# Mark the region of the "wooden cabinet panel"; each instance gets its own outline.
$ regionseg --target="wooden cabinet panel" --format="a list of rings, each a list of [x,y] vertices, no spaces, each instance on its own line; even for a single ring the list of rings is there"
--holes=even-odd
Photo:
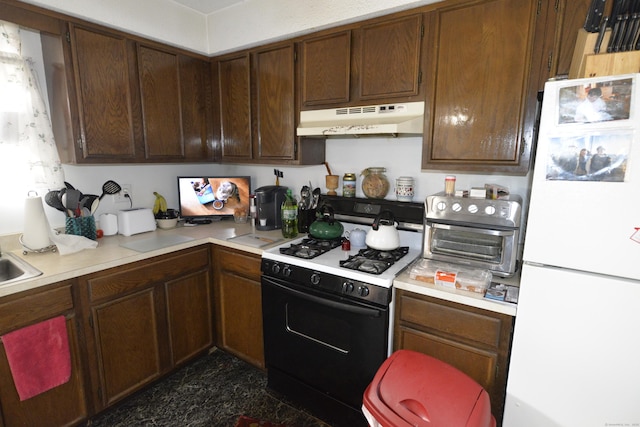
[[[90,367],[91,381],[95,386],[93,398],[96,409],[100,410],[122,399],[209,348],[213,341],[212,301],[211,296],[210,252],[208,245],[180,251],[83,277],[79,289],[79,299],[87,309],[84,327],[87,332],[87,353]]]
[[[113,300],[97,306],[92,309],[103,404],[107,406],[123,398],[161,375],[162,371],[159,336],[161,327],[156,300],[156,292],[153,287],[137,293]]]
[[[403,349],[410,349],[430,355],[452,365],[468,375],[480,384],[490,395],[493,414],[500,423],[503,413],[510,348],[514,321],[513,317],[402,290],[397,290],[394,332],[394,350]]]
[[[411,16],[370,25],[365,25],[362,29],[362,41],[359,97],[363,100],[404,96],[414,96],[418,94],[422,35],[422,14]]]
[[[259,159],[282,160],[293,160],[295,156],[295,117],[296,113],[294,99],[294,51],[292,42],[282,46],[278,46],[256,52],[254,69],[256,90],[255,97],[255,124],[257,131],[257,145],[254,149],[254,156]]]
[[[138,46],[138,59],[141,99],[145,140],[145,155],[146,159],[173,158],[182,158],[184,154],[183,149],[181,118],[180,82],[178,56],[170,53],[144,46]]]
[[[301,54],[302,58],[301,71],[301,81],[302,102],[303,106],[342,104],[349,102],[350,98],[351,50],[352,35],[350,30],[306,40],[301,42]]]
[[[213,134],[211,88],[210,62],[184,55],[179,55],[180,89],[181,123],[183,148],[185,160],[199,162],[216,160],[213,145]]]
[[[116,158],[134,160],[139,155],[140,137],[135,126],[140,121],[137,88],[131,84],[136,82],[135,59],[132,55],[131,42],[124,37],[78,26],[70,25],[73,62],[78,107],[80,138],[76,146],[78,152],[76,161]]]
[[[10,296],[0,299],[0,335],[61,315],[65,315],[71,361],[71,376],[68,382],[24,401],[20,401],[8,363],[4,346],[0,342],[0,424],[7,427],[20,426],[40,426],[46,420],[47,425],[64,426],[77,425],[88,416],[88,409],[85,391],[85,372],[81,356],[79,336],[71,290],[73,285],[70,281]]]
[[[213,252],[215,283],[214,287],[216,310],[216,341],[218,346],[230,352],[260,368],[264,368],[264,357],[261,290],[260,275],[260,256],[254,255],[216,246]]]
[[[222,159],[224,161],[246,160],[251,159],[253,155],[252,151],[251,106],[250,71],[250,58],[248,52],[239,56],[235,56],[218,61],[218,81],[220,120]]]
[[[212,303],[209,269],[167,282],[165,286],[170,341],[172,353],[172,361],[174,366],[181,364],[195,355],[213,346],[213,328]]]
[[[422,166],[426,169],[437,169],[470,171],[524,173],[528,170],[528,162],[532,136],[533,118],[531,114],[531,88],[536,86],[529,79],[537,1],[532,0],[522,1],[494,0],[465,3],[457,7],[444,7],[430,14],[431,61],[427,98],[427,104],[432,106],[426,115]]]

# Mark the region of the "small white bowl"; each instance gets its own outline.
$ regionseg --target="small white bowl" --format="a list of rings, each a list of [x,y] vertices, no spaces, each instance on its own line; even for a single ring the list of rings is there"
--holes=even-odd
[[[156,219],[157,224],[159,228],[164,229],[168,229],[175,228],[177,224],[178,220],[178,218],[174,218],[170,219]]]

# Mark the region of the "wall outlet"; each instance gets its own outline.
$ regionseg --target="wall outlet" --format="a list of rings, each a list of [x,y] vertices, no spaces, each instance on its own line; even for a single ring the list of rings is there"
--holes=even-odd
[[[114,202],[117,203],[129,203],[132,196],[131,184],[125,184],[121,185],[122,190],[118,193],[114,195]],[[129,195],[129,197],[126,197],[125,194]]]

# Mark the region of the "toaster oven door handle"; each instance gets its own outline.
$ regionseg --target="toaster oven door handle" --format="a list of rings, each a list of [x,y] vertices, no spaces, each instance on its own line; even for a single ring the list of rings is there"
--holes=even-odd
[[[454,231],[464,231],[476,233],[480,234],[484,234],[498,236],[511,236],[516,232],[513,230],[504,230],[483,228],[469,227],[460,226],[445,224],[436,223],[432,223],[428,226],[433,229],[442,229]]]

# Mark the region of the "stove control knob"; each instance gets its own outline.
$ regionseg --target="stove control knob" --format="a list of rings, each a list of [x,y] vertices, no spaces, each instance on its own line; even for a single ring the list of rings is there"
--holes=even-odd
[[[358,295],[364,297],[368,296],[370,291],[369,292],[369,288],[366,286],[359,286],[358,289]]]
[[[313,273],[310,278],[311,283],[315,285],[317,285],[321,282],[320,281],[321,278],[319,273]]]
[[[289,265],[285,265],[282,271],[282,273],[285,277],[289,277],[291,275],[292,271],[292,270]]]
[[[351,293],[354,291],[354,287],[353,283],[349,281],[345,281],[342,285],[342,292],[346,294]]]
[[[495,206],[489,205],[490,206],[486,206],[484,212],[488,215],[494,215],[496,211],[496,210]]]
[[[278,263],[274,263],[271,268],[271,269],[274,274],[278,274],[280,271],[280,265]]]

